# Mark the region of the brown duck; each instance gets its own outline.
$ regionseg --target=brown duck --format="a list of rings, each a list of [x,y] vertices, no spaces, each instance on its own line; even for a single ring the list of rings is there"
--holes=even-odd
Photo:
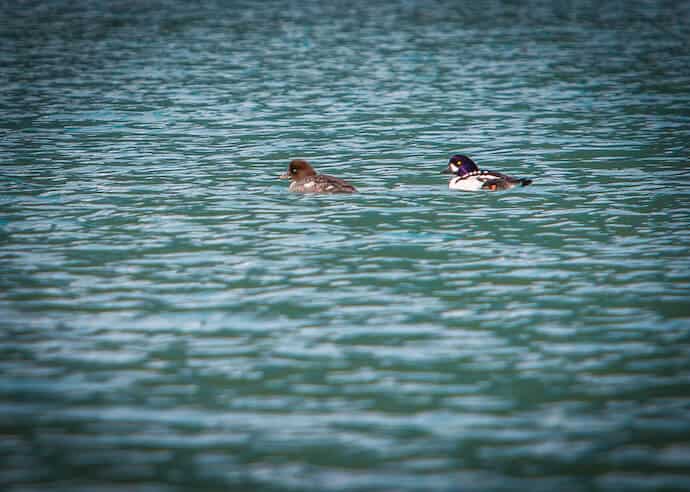
[[[342,179],[327,175],[317,173],[306,160],[296,159],[290,162],[287,172],[279,176],[280,179],[291,179],[289,191],[300,193],[353,193],[357,192],[356,188]]]

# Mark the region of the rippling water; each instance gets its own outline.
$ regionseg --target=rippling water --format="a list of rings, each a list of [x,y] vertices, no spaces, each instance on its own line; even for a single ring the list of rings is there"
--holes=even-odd
[[[421,1],[392,2],[146,2],[21,2],[0,7],[0,486],[7,491],[216,490],[690,490],[690,165],[690,95],[689,2],[462,3]],[[493,194],[449,192],[442,171],[450,154],[466,152],[485,167],[535,179],[531,187]],[[362,193],[351,196],[298,196],[275,178],[295,156],[310,159],[317,169],[350,180]]]

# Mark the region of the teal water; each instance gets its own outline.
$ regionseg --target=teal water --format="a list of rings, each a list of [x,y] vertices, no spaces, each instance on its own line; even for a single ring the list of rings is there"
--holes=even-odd
[[[241,491],[690,490],[690,47],[690,2],[325,2],[205,2],[24,2],[0,6],[0,488],[9,491]],[[443,170],[450,154],[470,154],[484,167],[535,180],[533,186],[494,194],[448,192]],[[286,183],[275,179],[294,157],[308,158],[318,170],[346,178],[362,192],[352,196],[289,195]]]

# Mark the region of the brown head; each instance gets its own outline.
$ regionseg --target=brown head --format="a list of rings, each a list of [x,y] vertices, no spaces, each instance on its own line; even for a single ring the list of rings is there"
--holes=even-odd
[[[316,172],[306,160],[299,159],[295,159],[290,162],[287,172],[279,176],[280,179],[289,179],[295,181],[299,181],[304,179],[310,176],[315,176]]]

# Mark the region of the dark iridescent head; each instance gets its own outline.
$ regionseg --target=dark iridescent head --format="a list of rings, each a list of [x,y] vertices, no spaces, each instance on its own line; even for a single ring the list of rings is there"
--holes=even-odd
[[[467,174],[474,171],[478,171],[479,169],[475,162],[471,159],[464,155],[457,154],[451,157],[448,164],[447,168],[440,173],[445,174],[456,174],[460,176]]]

